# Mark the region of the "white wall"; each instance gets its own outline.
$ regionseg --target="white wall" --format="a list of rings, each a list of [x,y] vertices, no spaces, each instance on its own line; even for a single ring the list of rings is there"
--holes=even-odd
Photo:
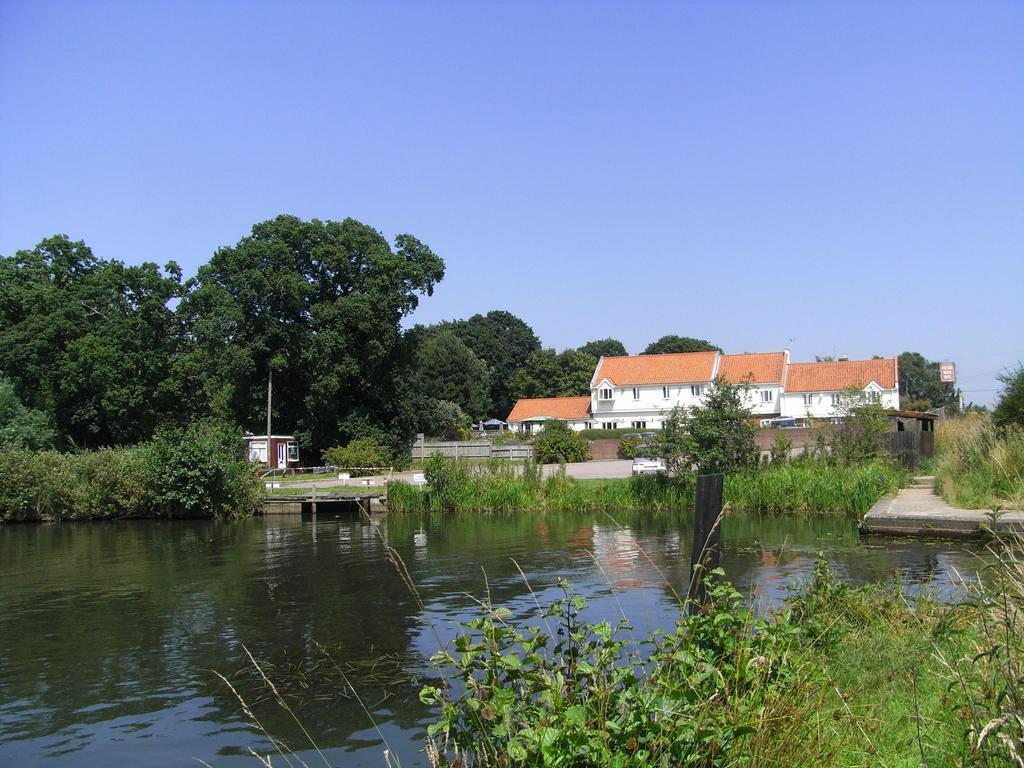
[[[781,415],[788,417],[798,417],[827,418],[841,415],[834,406],[833,396],[841,396],[843,392],[816,392],[814,393],[784,393],[782,397],[782,408]],[[878,391],[880,398],[879,402],[883,407],[889,409],[899,409],[899,399],[898,390],[894,389],[889,390],[870,386],[871,391]],[[811,401],[810,407],[806,404],[804,398],[804,394],[809,394]]]

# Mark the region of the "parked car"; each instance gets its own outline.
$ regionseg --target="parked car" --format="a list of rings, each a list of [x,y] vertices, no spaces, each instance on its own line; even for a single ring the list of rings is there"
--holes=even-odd
[[[632,472],[633,476],[646,475],[658,475],[667,473],[664,461],[658,458],[635,457],[633,461]]]
[[[780,428],[784,429],[793,428],[800,428],[805,426],[804,419],[801,419],[789,417],[780,417],[771,420],[769,426],[776,429]]]

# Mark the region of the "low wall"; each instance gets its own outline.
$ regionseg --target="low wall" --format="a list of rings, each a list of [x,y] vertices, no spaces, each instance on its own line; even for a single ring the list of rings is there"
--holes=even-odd
[[[450,458],[461,459],[530,459],[533,455],[532,445],[514,444],[496,445],[489,441],[450,441],[428,442],[418,440],[413,444],[411,454],[413,460],[422,460],[438,453]]]
[[[619,450],[621,441],[617,439],[598,439],[589,442],[591,456],[591,460],[599,461],[604,460],[611,460],[619,458]]]

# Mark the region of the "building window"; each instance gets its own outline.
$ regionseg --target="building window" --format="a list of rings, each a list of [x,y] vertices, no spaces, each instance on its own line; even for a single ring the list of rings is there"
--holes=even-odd
[[[645,430],[647,427],[647,421],[632,421],[630,426],[634,429]]]
[[[671,388],[668,386],[663,386],[662,390],[664,399],[669,399],[670,397]]]
[[[833,406],[837,406],[840,404],[841,396],[839,393],[831,393],[831,403]]]
[[[617,427],[615,422],[602,422],[602,429],[607,430],[613,430]]]
[[[604,400],[613,400],[613,390],[610,388],[603,388],[599,390],[599,399]]]
[[[763,390],[760,394],[762,403],[771,403],[773,399],[773,393],[767,390]]]
[[[637,386],[632,388],[633,399],[635,400],[639,400],[640,398],[640,390]]]
[[[691,395],[694,397],[701,397],[704,393],[704,387],[701,385],[691,385]]]
[[[880,402],[880,393],[876,391],[867,391],[866,394],[866,402],[874,404]]]
[[[813,393],[808,393],[803,395],[803,402],[804,406],[809,407],[813,405]]]

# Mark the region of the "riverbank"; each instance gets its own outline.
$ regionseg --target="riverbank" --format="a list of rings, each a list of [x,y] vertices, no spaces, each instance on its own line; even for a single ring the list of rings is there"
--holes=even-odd
[[[230,518],[251,516],[259,509],[262,495],[253,466],[245,461],[241,451],[241,433],[215,423],[199,423],[184,429],[170,429],[159,432],[152,441],[131,447],[72,452],[36,451],[8,447],[0,450],[0,523],[143,518]]]
[[[434,476],[434,483],[424,488],[399,481],[388,484],[388,510],[401,514],[445,511],[503,513],[526,511],[620,511],[692,508],[694,500],[693,484],[687,480],[672,480],[651,476],[593,481],[574,479],[561,474],[543,479],[537,469],[527,465],[520,473],[510,469],[474,470],[456,462],[447,462],[442,474]],[[767,513],[800,512],[829,512],[860,517],[883,495],[894,493],[908,479],[904,471],[890,462],[877,460],[858,465],[832,465],[818,460],[766,466],[728,475],[724,484],[724,501],[731,509]]]
[[[696,616],[681,614],[674,631],[637,640],[625,624],[583,622],[584,601],[563,584],[564,595],[548,608],[544,628],[526,629],[503,618],[501,607],[483,603],[480,618],[464,623],[464,633],[432,659],[450,678],[447,686],[426,685],[420,698],[438,708],[428,747],[434,767],[499,759],[506,766],[548,764],[642,766],[663,764],[685,766],[726,765],[819,767],[964,765],[997,766],[1016,764],[1024,744],[1020,656],[1024,646],[1019,624],[1024,602],[1024,579],[1016,551],[1006,548],[985,587],[975,590],[972,601],[952,608],[922,597],[910,603],[896,585],[852,587],[840,581],[821,560],[809,585],[768,620],[756,620],[739,593],[725,583],[710,588],[710,602]]]

